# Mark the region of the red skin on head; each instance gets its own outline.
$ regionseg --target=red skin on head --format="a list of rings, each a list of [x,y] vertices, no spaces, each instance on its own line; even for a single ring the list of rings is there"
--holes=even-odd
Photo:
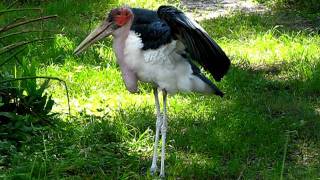
[[[130,19],[132,16],[131,12],[127,9],[126,8],[122,8],[118,11],[117,15],[114,16],[114,20],[117,25],[121,27],[122,26],[126,24]]]

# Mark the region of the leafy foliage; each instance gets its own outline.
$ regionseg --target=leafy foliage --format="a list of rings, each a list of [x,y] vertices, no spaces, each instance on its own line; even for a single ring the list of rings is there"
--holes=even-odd
[[[25,52],[27,44],[43,41],[49,38],[43,37],[38,37],[28,36],[29,33],[35,32],[42,33],[42,30],[32,30],[30,25],[28,29],[19,29],[19,27],[27,28],[30,23],[42,21],[45,19],[56,17],[57,16],[42,16],[37,18],[16,17],[12,19],[8,18],[7,21],[2,21],[2,24],[0,28],[0,42],[2,46],[0,49],[0,67],[1,71],[0,76],[0,147],[0,165],[8,166],[12,155],[19,151],[23,143],[30,141],[34,135],[47,126],[51,125],[50,118],[55,114],[50,114],[54,103],[52,96],[45,92],[49,85],[50,79],[46,80],[39,85],[37,81],[37,63],[18,56],[24,52]],[[12,13],[22,11],[23,9],[5,9],[1,11],[0,17]]]
[[[44,116],[48,114],[51,110],[54,103],[51,95],[49,96],[45,91],[49,84],[49,79],[45,80],[38,89],[36,74],[36,67],[37,63],[35,62],[30,63],[24,60],[21,65],[22,69],[22,77],[35,77],[28,80],[21,81],[20,83],[14,82],[18,80],[16,79],[7,80],[5,83],[2,83],[2,88],[0,92],[1,93],[2,105],[0,108],[0,111],[10,112],[21,115],[25,115],[30,114]],[[8,87],[10,88],[3,88]]]

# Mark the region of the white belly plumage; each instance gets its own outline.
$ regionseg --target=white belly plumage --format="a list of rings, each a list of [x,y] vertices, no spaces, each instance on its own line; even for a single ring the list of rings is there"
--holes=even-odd
[[[124,60],[129,67],[135,72],[138,77],[140,81],[146,82],[150,82],[156,84],[160,89],[164,89],[170,93],[174,93],[178,91],[194,91],[206,93],[210,93],[212,90],[209,86],[196,76],[194,76],[190,64],[180,55],[178,53],[183,50],[183,45],[177,41],[173,41],[166,45],[161,46],[159,49],[155,50],[150,49],[148,50],[142,51],[143,45],[138,35],[133,32],[130,32],[125,44],[124,54],[125,56]]]

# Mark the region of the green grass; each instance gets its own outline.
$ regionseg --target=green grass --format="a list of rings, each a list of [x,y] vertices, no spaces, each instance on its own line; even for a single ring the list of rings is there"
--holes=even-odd
[[[179,94],[169,97],[169,124],[166,167],[168,179],[278,179],[282,176],[286,179],[315,179],[320,177],[320,56],[320,39],[315,19],[298,16],[292,13],[274,12],[261,15],[253,14],[236,13],[231,16],[200,22],[208,32],[221,46],[232,59],[232,67],[226,77],[218,85],[227,95],[223,98],[193,94]],[[54,111],[62,114],[52,121],[57,125],[49,129],[44,129],[19,147],[7,147],[7,156],[1,155],[7,163],[0,162],[0,177],[6,179],[84,179],[152,179],[149,174],[155,125],[154,103],[150,87],[143,84],[139,85],[142,90],[140,94],[131,94],[127,92],[122,82],[111,46],[111,38],[96,44],[81,56],[77,57],[72,54],[73,50],[88,33],[105,15],[106,11],[115,6],[105,1],[64,1],[44,3],[43,7],[48,14],[58,14],[61,18],[48,24],[48,28],[62,31],[54,40],[42,46],[29,46],[28,53],[20,58],[39,62],[38,75],[57,76],[66,81],[70,90],[72,117],[67,116],[67,102],[63,86],[53,82],[48,90],[53,94],[56,103]],[[165,1],[132,1],[132,5],[154,8]],[[291,23],[297,21],[303,22],[298,25]]]

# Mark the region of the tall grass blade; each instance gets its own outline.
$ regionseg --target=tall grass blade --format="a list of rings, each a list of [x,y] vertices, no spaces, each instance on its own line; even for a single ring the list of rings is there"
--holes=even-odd
[[[22,31],[11,33],[0,37],[0,39],[8,38],[14,36],[23,34],[27,33],[42,32],[50,32],[57,33],[61,33],[61,32],[50,30],[22,30]]]
[[[0,67],[7,63],[8,62],[13,58],[25,50],[25,48],[23,48],[15,52],[2,62],[0,63]]]
[[[17,0],[13,2],[6,8],[9,9],[16,5],[19,1],[20,0]]]
[[[34,11],[41,11],[41,8],[19,8],[17,9],[9,9],[0,11],[0,15],[4,14],[5,13],[15,12],[20,11],[31,11],[29,10]]]
[[[289,132],[287,132],[286,137],[286,141],[284,147],[284,151],[283,156],[281,169],[280,180],[283,180],[283,176],[284,172],[285,164],[286,157],[288,145],[290,135]]]
[[[0,33],[4,32],[17,27],[31,23],[44,20],[50,19],[58,17],[57,15],[49,15],[51,16],[46,16],[38,18],[28,20],[12,24],[8,26],[6,26],[0,29]]]
[[[20,47],[34,42],[43,41],[50,39],[55,39],[52,37],[47,37],[49,38],[44,38],[36,39],[28,41],[23,41],[8,45],[2,48],[0,48],[0,55],[4,54],[5,53],[9,52],[15,49]]]

